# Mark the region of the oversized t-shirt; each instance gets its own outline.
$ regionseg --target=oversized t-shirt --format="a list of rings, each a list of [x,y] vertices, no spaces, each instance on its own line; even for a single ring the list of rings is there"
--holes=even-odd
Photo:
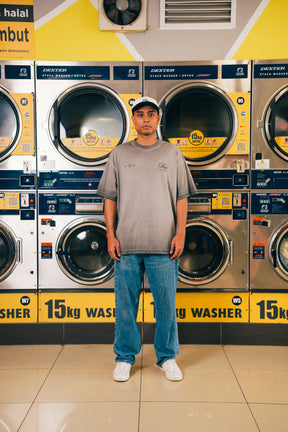
[[[185,161],[179,149],[172,143],[160,140],[149,146],[139,145],[135,139],[114,148],[110,155],[97,191],[100,196],[117,202],[116,236],[120,244],[121,254],[169,254],[172,239],[176,233],[176,206],[177,200],[185,198],[197,192],[193,179]]]

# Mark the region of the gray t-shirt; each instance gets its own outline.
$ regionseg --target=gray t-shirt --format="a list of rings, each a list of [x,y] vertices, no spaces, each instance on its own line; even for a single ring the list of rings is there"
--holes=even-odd
[[[120,243],[121,254],[169,254],[171,241],[176,232],[176,206],[177,200],[185,198],[196,193],[196,188],[190,172],[180,150],[172,143],[160,140],[150,146],[142,146],[134,140],[123,144],[113,149],[106,166],[97,191],[100,196],[117,202],[117,221],[116,236]]]

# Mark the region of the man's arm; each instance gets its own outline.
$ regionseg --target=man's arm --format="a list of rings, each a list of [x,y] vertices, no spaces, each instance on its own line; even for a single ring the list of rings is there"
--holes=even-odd
[[[177,200],[176,208],[177,226],[177,231],[176,235],[172,239],[170,251],[171,259],[175,259],[179,258],[183,251],[185,242],[187,216],[188,204],[187,198]]]
[[[120,245],[118,240],[115,235],[115,224],[117,212],[117,202],[109,199],[105,199],[104,204],[104,210],[105,220],[107,232],[108,252],[111,258],[114,260],[120,261],[121,252],[120,251]]]

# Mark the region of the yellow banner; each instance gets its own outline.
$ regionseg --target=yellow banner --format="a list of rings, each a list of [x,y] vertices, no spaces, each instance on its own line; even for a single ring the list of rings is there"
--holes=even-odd
[[[34,0],[25,0],[21,2],[18,0],[5,0],[5,2],[0,5],[0,57],[5,58],[34,58]]]
[[[37,293],[0,293],[0,323],[37,323]]]
[[[251,311],[250,320],[251,323],[288,324],[288,293],[251,293],[250,296]]]
[[[84,322],[102,323],[113,322],[115,321],[115,304],[114,293],[72,292],[59,293],[51,292],[41,292],[39,295],[39,322],[67,322],[71,323]],[[143,301],[140,297],[140,305],[138,313],[137,321],[142,321],[142,305]]]
[[[248,323],[249,319],[249,292],[245,293],[177,293],[176,303],[177,322],[243,322]],[[155,313],[152,293],[145,293],[144,300],[144,322],[155,322]]]

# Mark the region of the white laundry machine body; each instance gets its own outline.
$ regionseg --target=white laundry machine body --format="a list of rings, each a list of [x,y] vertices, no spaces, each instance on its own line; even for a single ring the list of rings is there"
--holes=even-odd
[[[39,291],[63,291],[67,290],[78,291],[113,291],[114,285],[114,264],[107,251],[106,229],[103,211],[103,200],[93,192],[72,191],[68,192],[51,192],[39,191],[39,211],[38,226],[39,234],[38,238],[39,264]]]
[[[190,167],[198,189],[203,190],[221,190],[249,188],[250,109],[251,69],[250,61],[207,61],[205,62],[144,62],[144,95],[152,97],[159,101],[162,112],[161,124],[158,131],[159,137],[168,140],[178,146]]]
[[[249,205],[249,194],[245,191],[224,191],[226,192],[202,193],[188,199],[188,216],[186,226],[186,234],[184,250],[179,259],[178,280],[178,292],[197,291],[236,291],[240,292],[248,291],[249,276],[248,272],[249,268],[248,256],[249,246],[249,217],[248,213]]]
[[[0,165],[0,190],[19,189],[34,189],[36,182],[36,163],[34,133],[34,66],[32,61],[0,61]]]
[[[95,190],[102,173],[100,168],[104,166],[112,149],[123,142],[135,138],[136,133],[131,122],[131,107],[135,99],[142,95],[142,64],[138,62],[49,62],[38,61],[35,65],[36,69],[37,125],[38,169],[38,183],[39,189],[61,190]]]
[[[252,86],[253,90],[252,107],[251,136],[251,189],[274,190],[283,190],[287,189],[288,175],[288,59],[282,60],[257,60],[253,62],[253,73]]]
[[[10,191],[0,191],[0,292],[31,291],[37,291],[37,233],[36,210],[36,197],[34,191]]]
[[[251,291],[288,292],[288,191],[277,191],[251,191],[251,223],[250,246],[250,281]]]

